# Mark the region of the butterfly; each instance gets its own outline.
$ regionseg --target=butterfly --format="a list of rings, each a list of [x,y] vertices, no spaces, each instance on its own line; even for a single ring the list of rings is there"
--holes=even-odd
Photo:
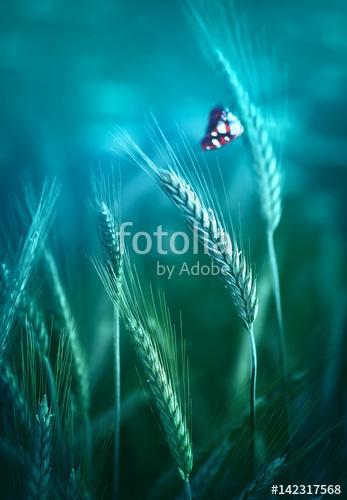
[[[201,142],[201,146],[203,150],[210,150],[217,149],[231,142],[243,133],[244,129],[238,118],[233,114],[231,113],[229,109],[219,106],[212,109],[209,115],[209,119],[206,133]]]

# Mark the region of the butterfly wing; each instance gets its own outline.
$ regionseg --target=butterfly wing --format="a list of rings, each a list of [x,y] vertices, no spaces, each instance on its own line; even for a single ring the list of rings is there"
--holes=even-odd
[[[230,112],[228,108],[223,108],[218,106],[211,111],[209,115],[209,120],[205,136],[204,137],[201,142],[201,146],[203,150],[211,150],[218,149],[231,142],[243,133],[243,128],[237,117]]]

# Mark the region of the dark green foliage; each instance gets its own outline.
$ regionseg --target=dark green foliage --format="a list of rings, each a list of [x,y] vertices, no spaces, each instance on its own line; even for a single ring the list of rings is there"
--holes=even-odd
[[[11,337],[12,329],[19,308],[24,299],[27,285],[39,258],[40,252],[53,217],[53,212],[59,192],[59,189],[55,181],[51,183],[46,182],[43,187],[41,196],[37,205],[33,210],[31,223],[23,243],[20,248],[19,256],[17,261],[9,283],[4,302],[1,309],[0,326],[1,330],[0,335],[0,365],[4,363],[6,356],[6,352],[12,339]]]
[[[245,499],[253,500],[265,496],[269,493],[271,485],[275,483],[276,476],[280,473],[284,465],[285,461],[285,457],[279,457],[273,461],[257,476],[255,480],[250,483],[245,489],[240,496],[240,500],[247,500]]]
[[[74,468],[71,471],[69,479],[67,484],[66,491],[64,498],[66,500],[89,500],[90,498],[89,494],[85,490],[82,485],[81,473],[79,467],[76,471]]]
[[[18,420],[27,430],[30,429],[32,417],[27,401],[19,385],[16,375],[12,370],[9,364],[5,364],[0,373],[0,394],[1,406],[7,413],[8,411],[9,418]]]
[[[84,418],[88,418],[90,401],[89,384],[89,379],[84,355],[78,337],[76,323],[73,317],[67,297],[63,286],[55,260],[53,255],[50,251],[46,249],[45,254],[45,258],[54,295],[57,303],[59,314],[63,319],[63,323],[70,345],[72,356],[73,381],[78,399],[79,409]]]

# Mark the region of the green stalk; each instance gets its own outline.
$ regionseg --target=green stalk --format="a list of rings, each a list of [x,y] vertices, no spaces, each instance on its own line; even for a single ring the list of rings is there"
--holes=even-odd
[[[118,498],[119,481],[120,447],[120,431],[121,409],[121,386],[120,353],[120,320],[118,308],[114,308],[114,364],[115,386],[115,406],[114,439],[114,499]]]
[[[191,490],[190,485],[189,479],[187,479],[184,483],[184,488],[186,500],[192,500]]]
[[[278,267],[274,243],[274,231],[268,228],[267,233],[267,241],[270,267],[271,271],[273,289],[275,301],[278,330],[278,345],[280,366],[282,383],[284,388],[285,398],[285,417],[287,437],[287,452],[290,456],[290,439],[292,435],[292,423],[291,414],[290,397],[288,393],[288,375],[285,338],[284,332],[283,321],[281,297],[280,285]]]
[[[256,392],[257,370],[257,357],[256,346],[254,336],[253,326],[251,325],[248,331],[249,341],[251,368],[250,393],[250,444],[251,458],[253,469],[255,468],[256,456],[256,407],[255,409],[256,401]]]
[[[287,364],[285,342],[283,323],[280,285],[278,267],[275,249],[274,244],[274,231],[268,228],[267,233],[267,242],[269,258],[273,288],[276,310],[278,328],[279,338],[279,354],[281,373],[283,382],[286,387],[287,385]]]

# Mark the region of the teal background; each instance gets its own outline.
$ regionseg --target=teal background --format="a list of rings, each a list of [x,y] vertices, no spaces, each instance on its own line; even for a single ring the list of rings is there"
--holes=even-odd
[[[86,353],[93,385],[92,417],[96,418],[112,406],[111,307],[87,257],[98,252],[93,217],[88,202],[91,198],[90,171],[98,165],[120,164],[122,184],[122,218],[133,221],[137,229],[153,231],[161,223],[171,232],[186,228],[176,211],[147,175],[121,157],[113,136],[115,123],[126,129],[146,149],[150,150],[143,116],[152,109],[171,140],[176,140],[175,123],[181,126],[197,152],[211,107],[220,102],[228,105],[231,100],[221,78],[206,61],[177,1],[80,1],[39,0],[32,2],[13,0],[0,6],[0,212],[5,250],[8,233],[16,233],[8,222],[14,196],[21,197],[21,179],[26,174],[38,188],[45,176],[57,176],[63,187],[52,237]],[[302,441],[308,440],[314,431],[344,418],[347,406],[345,349],[347,149],[347,70],[346,1],[249,1],[235,3],[245,15],[252,29],[265,28],[270,45],[275,45],[281,61],[288,67],[288,115],[284,127],[284,213],[276,238],[279,259],[290,368],[294,376],[314,372],[312,385],[301,396],[298,407],[309,401],[317,405],[300,429]],[[204,448],[224,427],[237,421],[246,411],[248,360],[244,334],[225,290],[218,280],[199,277],[169,281],[155,277],[156,255],[152,254],[138,262],[144,280],[164,288],[175,318],[181,309],[192,374],[193,432],[195,449]],[[260,310],[256,331],[259,353],[259,398],[268,393],[276,376],[276,325],[269,284],[264,233],[252,178],[251,163],[244,138],[206,158],[212,172],[217,172],[218,159],[228,191],[227,203],[237,229],[241,226],[244,240],[249,247],[259,276]],[[121,486],[123,498],[142,498],[172,462],[151,410],[144,405],[122,426],[122,455]],[[327,474],[320,465],[313,465],[313,483],[345,479],[340,453],[345,454],[346,424],[336,438],[340,444],[339,451],[329,455]],[[131,346],[125,332],[122,341],[124,396],[140,388]],[[106,498],[111,490],[112,452],[101,475]],[[170,254],[163,263],[182,262]]]

